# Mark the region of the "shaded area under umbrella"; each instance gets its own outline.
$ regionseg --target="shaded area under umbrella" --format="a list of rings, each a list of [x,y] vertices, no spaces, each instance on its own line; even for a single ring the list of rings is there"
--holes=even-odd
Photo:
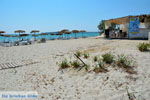
[[[87,31],[83,30],[78,31],[82,33],[82,39],[83,37],[83,33],[84,33]]]
[[[33,30],[30,32],[32,35],[33,36],[34,36],[35,41],[36,39],[36,37],[40,35],[38,35],[34,33],[39,33],[41,31],[37,30]],[[33,32],[34,34],[32,34]]]
[[[67,38],[70,33],[71,35],[71,32],[69,31],[65,31],[65,33],[67,36]],[[68,37],[67,39],[69,39]]]
[[[15,33],[19,33],[19,38],[21,33],[25,33],[25,31],[23,30],[17,30],[13,32]]]
[[[73,32],[75,35],[75,40],[77,38],[76,35],[78,33],[80,32],[77,30],[72,30],[72,34]]]

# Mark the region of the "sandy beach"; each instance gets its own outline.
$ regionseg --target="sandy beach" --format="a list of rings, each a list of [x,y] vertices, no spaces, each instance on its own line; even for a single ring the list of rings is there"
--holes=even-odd
[[[0,64],[10,63],[27,60],[32,61],[36,63],[23,66],[15,68],[0,70],[0,91],[38,91],[38,100],[129,100],[126,88],[128,87],[129,92],[134,94],[137,100],[149,100],[150,98],[150,52],[140,52],[137,48],[137,44],[144,42],[148,42],[148,40],[118,40],[120,39],[110,40],[99,38],[92,37],[90,38],[80,39],[60,40],[56,40],[46,41],[46,43],[37,43],[30,45],[21,46],[5,47],[0,47]],[[77,50],[89,52],[91,60],[94,55],[101,55],[105,53],[110,52],[115,55],[121,54],[130,55],[135,59],[137,68],[136,66],[135,70],[137,71],[137,74],[129,74],[119,69],[110,68],[108,73],[101,73],[97,74],[93,72],[78,71],[70,69],[66,69],[62,71],[58,71],[59,69],[58,63],[64,59],[70,59]],[[88,59],[84,62],[88,63]]]

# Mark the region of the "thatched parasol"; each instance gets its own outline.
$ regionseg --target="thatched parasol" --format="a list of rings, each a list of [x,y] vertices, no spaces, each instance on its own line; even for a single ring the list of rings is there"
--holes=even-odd
[[[83,33],[87,31],[84,30],[83,30],[78,31],[82,33],[82,39],[83,37]]]
[[[17,30],[13,32],[15,33],[19,33],[19,37],[20,37],[20,33],[25,33],[25,31],[23,30]]]
[[[36,36],[39,36],[35,34],[36,33],[39,33],[41,31],[37,30],[32,30],[30,33],[34,33],[34,34],[31,35],[34,36],[34,37],[36,41]]]
[[[62,35],[63,33],[61,31],[57,31],[59,32],[55,35]]]
[[[48,35],[48,33],[42,33],[39,35]]]
[[[70,31],[66,31],[65,34],[71,34],[71,32]]]
[[[81,30],[78,32],[87,32],[85,30]]]
[[[66,29],[64,29],[60,31],[60,32],[64,33],[70,30]]]
[[[41,31],[37,30],[33,30],[29,33],[39,33]]]
[[[76,33],[80,33],[79,32],[78,30],[72,30],[72,33],[75,33],[75,39],[76,37]]]
[[[2,33],[5,33],[5,31],[0,31],[0,35]]]
[[[13,32],[17,33],[25,33],[25,31],[23,30],[17,30]]]
[[[67,36],[72,33],[69,31],[65,31],[65,33]]]
[[[61,37],[63,33],[60,31],[58,31],[56,35],[60,36],[58,37],[60,38]]]

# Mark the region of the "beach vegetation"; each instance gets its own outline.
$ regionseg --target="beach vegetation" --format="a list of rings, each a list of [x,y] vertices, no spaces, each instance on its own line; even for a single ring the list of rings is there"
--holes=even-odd
[[[70,62],[70,63],[73,68],[78,69],[80,69],[77,71],[79,71],[84,68],[87,72],[88,70],[90,66],[90,65],[80,63],[78,60],[74,60],[76,61]]]
[[[122,54],[120,55],[118,55],[118,57],[117,61],[116,61],[118,66],[127,67],[127,66],[131,66],[132,62],[132,60],[128,57]]]
[[[141,52],[148,51],[150,47],[150,44],[148,43],[141,43],[137,46],[138,48]]]
[[[86,71],[88,71],[90,67],[91,66],[87,64],[82,67],[84,67]]]
[[[114,55],[111,54],[111,53],[107,53],[102,55],[103,59],[104,62],[108,64],[111,64],[114,60]]]
[[[76,60],[72,62],[70,62],[72,67],[75,68],[80,68],[81,67],[81,63],[77,60]]]
[[[123,68],[127,73],[133,74],[137,73],[134,71],[134,61],[131,57],[123,55],[123,54],[119,55],[118,56],[118,57],[116,61],[116,63],[119,68]]]
[[[75,54],[79,57],[81,57],[82,53],[81,51],[76,51],[76,53]]]
[[[98,57],[96,56],[94,56],[93,61],[96,62],[98,61]]]
[[[98,26],[98,28],[100,31],[100,33],[104,33],[105,31],[105,21],[103,20],[102,19]]]
[[[63,69],[71,67],[70,66],[70,64],[66,59],[62,61],[59,65],[60,69]]]
[[[90,57],[89,53],[84,53],[83,55],[85,59],[86,57],[86,59]]]
[[[105,63],[102,61],[98,61],[98,63],[94,69],[92,70],[96,73],[104,72],[104,73],[108,72],[108,71],[105,66]]]

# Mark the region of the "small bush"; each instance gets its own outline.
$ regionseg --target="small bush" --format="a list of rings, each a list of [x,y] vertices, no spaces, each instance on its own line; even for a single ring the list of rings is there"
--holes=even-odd
[[[131,65],[133,61],[128,57],[122,54],[120,55],[118,55],[118,57],[117,61],[116,61],[118,66],[124,67],[133,66]]]
[[[81,67],[81,63],[79,61],[75,60],[76,61],[71,62],[71,66],[74,68],[80,68]]]
[[[79,51],[78,50],[75,54],[79,57],[81,57],[81,54],[83,54]]]
[[[88,71],[90,67],[90,65],[87,65],[87,64],[82,67],[84,67],[86,71]]]
[[[65,60],[62,61],[59,65],[60,69],[63,69],[71,67],[70,66],[69,62],[65,59]]]
[[[110,64],[114,61],[114,57],[111,53],[107,53],[102,55],[103,59],[104,62],[108,64]]]
[[[137,46],[138,48],[141,52],[148,51],[148,48],[150,48],[150,44],[146,43],[141,43]]]
[[[84,58],[87,58],[85,59],[89,58],[89,53],[85,53],[83,54]]]
[[[127,56],[126,56],[122,54],[123,55],[118,55],[118,58],[116,62],[118,67],[123,68],[127,73],[132,74],[136,74],[136,70],[135,72],[133,68],[134,67],[133,62],[133,60]]]
[[[93,61],[96,62],[98,61],[98,57],[96,56],[94,56]]]
[[[99,61],[97,66],[95,67],[93,71],[96,73],[104,72],[108,72],[108,71],[105,67],[104,62],[100,61]]]

